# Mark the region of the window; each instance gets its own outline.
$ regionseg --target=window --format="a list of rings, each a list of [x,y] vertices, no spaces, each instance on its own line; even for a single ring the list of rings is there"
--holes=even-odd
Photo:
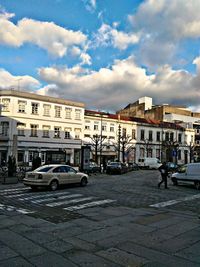
[[[160,132],[156,132],[156,141],[159,141],[157,142],[161,141],[161,137],[160,139],[161,136],[161,133]]]
[[[136,139],[136,130],[134,129],[132,129],[132,139]]]
[[[181,160],[181,150],[178,150],[178,160]],[[183,152],[185,152],[185,154],[187,154],[187,150]]]
[[[110,127],[110,132],[114,132],[114,124],[111,124]]]
[[[2,101],[2,111],[7,112],[9,111],[10,99],[8,98],[3,98]]]
[[[169,141],[169,132],[166,132],[165,135],[165,141]]]
[[[149,141],[153,141],[153,133],[150,129],[149,134]]]
[[[174,141],[174,133],[172,131],[170,134],[170,141]]]
[[[44,125],[43,128],[43,137],[48,138],[49,138],[49,136],[50,126],[48,126]]]
[[[60,138],[60,134],[61,128],[59,127],[54,127],[54,138]]]
[[[144,155],[144,148],[140,148],[140,157],[142,157],[143,159]]]
[[[94,130],[98,130],[98,125],[96,123],[94,126]]]
[[[85,139],[86,138],[90,137],[90,134],[84,134]]]
[[[37,113],[38,115],[38,110],[39,104],[37,103],[31,103],[32,109],[32,114],[36,115]]]
[[[44,111],[44,116],[50,116],[50,110],[51,106],[47,104],[45,104],[43,105]]]
[[[65,128],[65,139],[70,139],[71,137],[71,128]]]
[[[102,123],[102,131],[107,131],[107,124],[106,123]]]
[[[59,106],[55,106],[55,116],[56,118],[60,118],[61,116],[61,112],[62,108]]]
[[[152,157],[152,148],[148,148],[147,151],[147,157]]]
[[[71,117],[72,109],[70,108],[65,108],[65,118],[67,119],[71,119]]]
[[[85,125],[85,130],[90,130],[90,126],[89,125]]]
[[[17,125],[18,136],[25,136],[25,130],[26,124],[20,123]]]
[[[159,160],[160,158],[160,154],[161,150],[160,149],[156,149],[156,156]]]
[[[75,120],[80,120],[81,118],[81,110],[79,109],[75,109]]]
[[[4,136],[8,136],[9,124],[9,122],[1,122],[1,129],[0,134]]]
[[[146,131],[142,130],[140,132],[140,140],[144,140],[145,136],[145,132]]]
[[[33,137],[37,137],[37,131],[38,125],[34,124],[32,124],[30,125],[31,131],[31,136]]]
[[[77,128],[75,128],[75,139],[80,139],[80,137],[81,129]]]
[[[126,137],[126,128],[123,128],[122,131],[122,137]]]
[[[178,135],[178,142],[181,143],[182,143],[182,134],[180,132]]]
[[[25,113],[25,110],[26,104],[28,102],[19,100],[18,103],[18,112],[21,113]]]

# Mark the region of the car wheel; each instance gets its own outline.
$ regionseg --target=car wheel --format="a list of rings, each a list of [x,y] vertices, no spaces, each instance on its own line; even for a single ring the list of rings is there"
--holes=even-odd
[[[57,190],[59,185],[57,180],[53,180],[50,184],[50,188],[52,192],[53,191]]]
[[[172,178],[171,178],[173,185],[176,186],[178,185],[177,179],[174,177]]]
[[[200,188],[200,181],[195,181],[194,184],[197,190],[199,190]]]
[[[81,180],[80,186],[81,185],[83,187],[87,185],[87,181],[88,182],[86,177],[83,177]]]
[[[31,186],[32,191],[36,191],[37,190],[37,186]]]

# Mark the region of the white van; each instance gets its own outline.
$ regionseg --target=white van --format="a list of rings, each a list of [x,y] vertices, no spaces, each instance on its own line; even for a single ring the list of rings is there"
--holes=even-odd
[[[190,163],[185,165],[184,165],[179,168],[178,172],[177,172],[173,174],[172,175],[171,179],[174,185],[178,185],[178,181],[182,181],[193,182],[196,188],[199,189],[200,187],[200,163]]]
[[[162,165],[159,159],[157,158],[146,157],[138,160],[138,165],[141,167],[151,169],[157,169]]]

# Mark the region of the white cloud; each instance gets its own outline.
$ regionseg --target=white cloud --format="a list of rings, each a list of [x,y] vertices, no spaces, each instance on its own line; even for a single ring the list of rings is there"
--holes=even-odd
[[[19,90],[32,91],[39,88],[41,85],[39,81],[32,77],[27,75],[21,76],[15,76],[3,69],[0,69],[0,89],[9,89],[14,88],[12,89]]]
[[[94,108],[112,110],[117,110],[131,102],[135,101],[140,97],[145,95],[148,96],[153,97],[154,103],[158,104],[163,103],[182,104],[190,106],[199,105],[200,95],[199,86],[200,72],[197,71],[197,75],[193,75],[183,70],[174,71],[169,65],[162,66],[158,71],[157,74],[147,74],[146,70],[136,65],[133,56],[123,60],[117,60],[111,68],[102,68],[98,71],[92,71],[79,67],[69,68],[65,67],[59,68],[54,67],[46,68],[40,68],[39,73],[40,77],[49,84],[55,85],[46,89],[46,93],[64,97],[62,96],[67,96],[67,98],[85,102],[88,108]],[[200,67],[200,59],[194,60],[198,70]]]
[[[67,50],[75,45],[80,47],[80,49],[84,49],[85,44],[87,40],[87,36],[82,33],[83,32],[69,30],[59,26],[52,22],[44,22],[38,21],[31,19],[25,18],[19,21],[16,25],[9,20],[11,16],[3,14],[0,18],[0,43],[6,45],[18,47],[23,45],[25,43],[31,43],[36,45],[48,51],[52,55],[56,57],[62,57],[67,54]]]
[[[118,49],[123,50],[127,49],[128,46],[131,45],[138,43],[139,39],[139,35],[131,33],[121,32],[123,31],[119,31],[115,28],[118,26],[118,23],[114,23],[112,28],[110,25],[104,24],[100,27],[97,33],[98,34],[94,34],[94,40],[93,45],[94,47],[103,46],[113,46]]]
[[[134,15],[128,17],[133,26],[133,30],[141,33],[142,35],[141,49],[140,51],[143,56],[143,63],[146,63],[148,65],[161,65],[167,63],[165,62],[171,63],[174,57],[179,49],[179,46],[183,40],[188,39],[196,39],[200,37],[200,1],[194,0],[145,0],[139,7],[137,11]],[[152,60],[152,54],[156,56],[157,59],[155,63]]]
[[[96,0],[82,0],[85,5],[85,7],[89,12],[93,13],[96,9]]]

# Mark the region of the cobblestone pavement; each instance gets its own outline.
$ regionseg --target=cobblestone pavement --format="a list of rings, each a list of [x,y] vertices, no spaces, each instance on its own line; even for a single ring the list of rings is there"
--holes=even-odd
[[[0,266],[80,266],[103,267],[122,266],[126,267],[145,266],[151,267],[158,266],[189,266],[200,266],[200,222],[198,218],[200,203],[200,192],[191,185],[185,184],[175,187],[169,182],[169,190],[157,189],[158,171],[136,171],[121,175],[112,175],[100,174],[91,176],[87,187],[69,186],[54,192],[43,190],[34,192],[20,183],[9,185],[0,184]]]

